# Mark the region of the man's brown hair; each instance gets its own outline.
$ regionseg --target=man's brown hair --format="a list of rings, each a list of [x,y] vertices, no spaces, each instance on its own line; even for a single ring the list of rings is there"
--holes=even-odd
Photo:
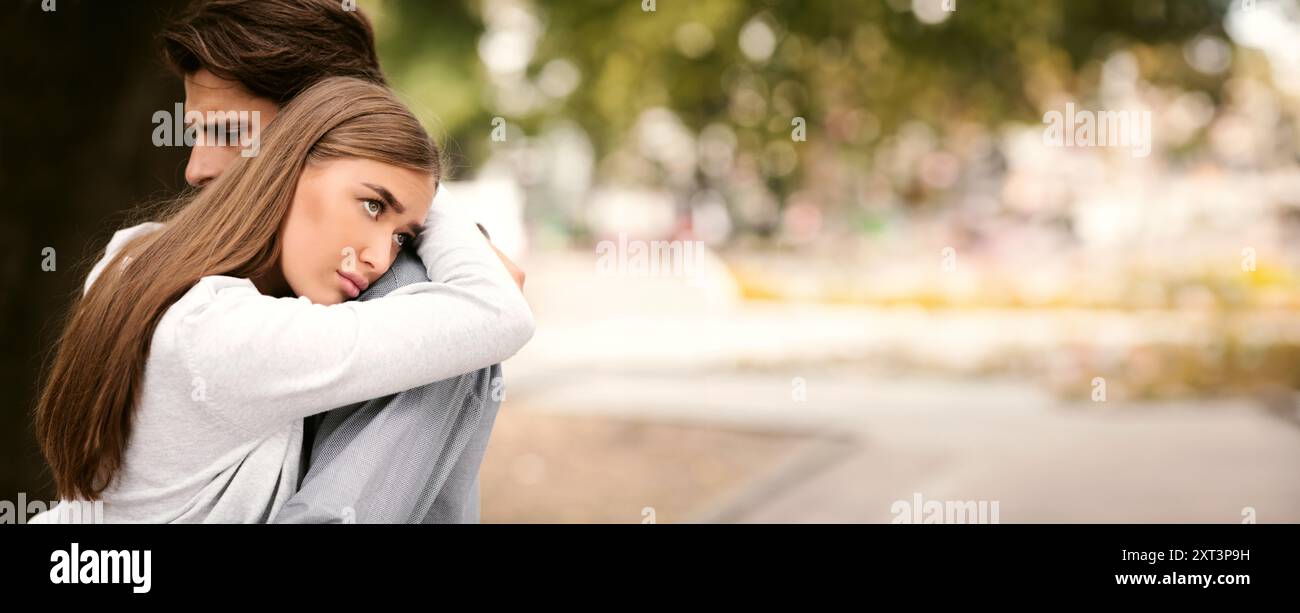
[[[353,77],[381,85],[386,84],[378,62],[371,24],[359,10],[346,10],[340,0],[196,0],[187,10],[165,27],[161,37],[164,57],[170,67],[183,77],[205,68],[220,78],[238,82],[255,95],[271,99],[281,106],[318,80],[333,76]]]

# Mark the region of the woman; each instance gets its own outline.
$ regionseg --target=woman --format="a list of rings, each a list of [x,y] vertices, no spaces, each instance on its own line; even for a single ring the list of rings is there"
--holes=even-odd
[[[239,160],[207,189],[178,205],[163,220],[119,231],[86,281],[86,293],[72,311],[37,405],[37,434],[64,501],[103,501],[105,522],[261,522],[273,517],[296,486],[303,417],[487,367],[511,356],[533,336],[532,314],[509,274],[471,221],[432,199],[440,177],[439,152],[412,114],[383,87],[347,77],[320,80],[289,103],[263,133],[259,155]],[[432,281],[407,286],[367,303],[350,301],[385,272],[403,248],[415,248]]]

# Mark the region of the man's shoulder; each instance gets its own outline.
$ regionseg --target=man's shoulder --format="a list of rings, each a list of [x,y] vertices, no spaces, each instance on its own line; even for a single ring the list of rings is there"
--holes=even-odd
[[[88,291],[92,284],[99,276],[107,265],[117,254],[123,248],[138,236],[156,231],[164,227],[164,223],[148,221],[139,224],[118,230],[114,233],[105,249],[105,253],[96,263],[88,275],[82,291]]]

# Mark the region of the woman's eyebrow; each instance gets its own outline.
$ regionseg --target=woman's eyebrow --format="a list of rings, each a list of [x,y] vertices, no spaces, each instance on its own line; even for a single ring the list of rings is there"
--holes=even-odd
[[[399,214],[404,214],[406,209],[392,194],[389,190],[380,185],[363,182],[363,185],[375,191],[384,202],[395,210]],[[408,224],[405,228],[418,235],[424,230],[423,225],[413,222]]]
[[[406,208],[392,194],[389,190],[380,185],[362,182],[363,184],[376,192],[384,203],[396,210],[400,214],[405,214]]]

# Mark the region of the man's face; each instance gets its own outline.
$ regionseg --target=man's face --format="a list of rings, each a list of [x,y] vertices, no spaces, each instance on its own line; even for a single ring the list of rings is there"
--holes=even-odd
[[[240,131],[246,129],[251,131],[261,129],[276,116],[279,107],[269,99],[253,95],[239,83],[220,78],[203,68],[184,78],[186,115],[195,110],[205,118],[210,117],[209,112],[224,112],[227,118],[227,125],[214,126],[214,132],[226,132],[225,145],[207,143],[208,125],[200,126],[195,144],[191,149],[184,179],[192,186],[201,187],[219,176],[239,156],[242,149]],[[241,111],[249,113],[258,112],[260,120],[241,127],[237,119]],[[254,133],[242,136],[245,143],[259,136]]]

